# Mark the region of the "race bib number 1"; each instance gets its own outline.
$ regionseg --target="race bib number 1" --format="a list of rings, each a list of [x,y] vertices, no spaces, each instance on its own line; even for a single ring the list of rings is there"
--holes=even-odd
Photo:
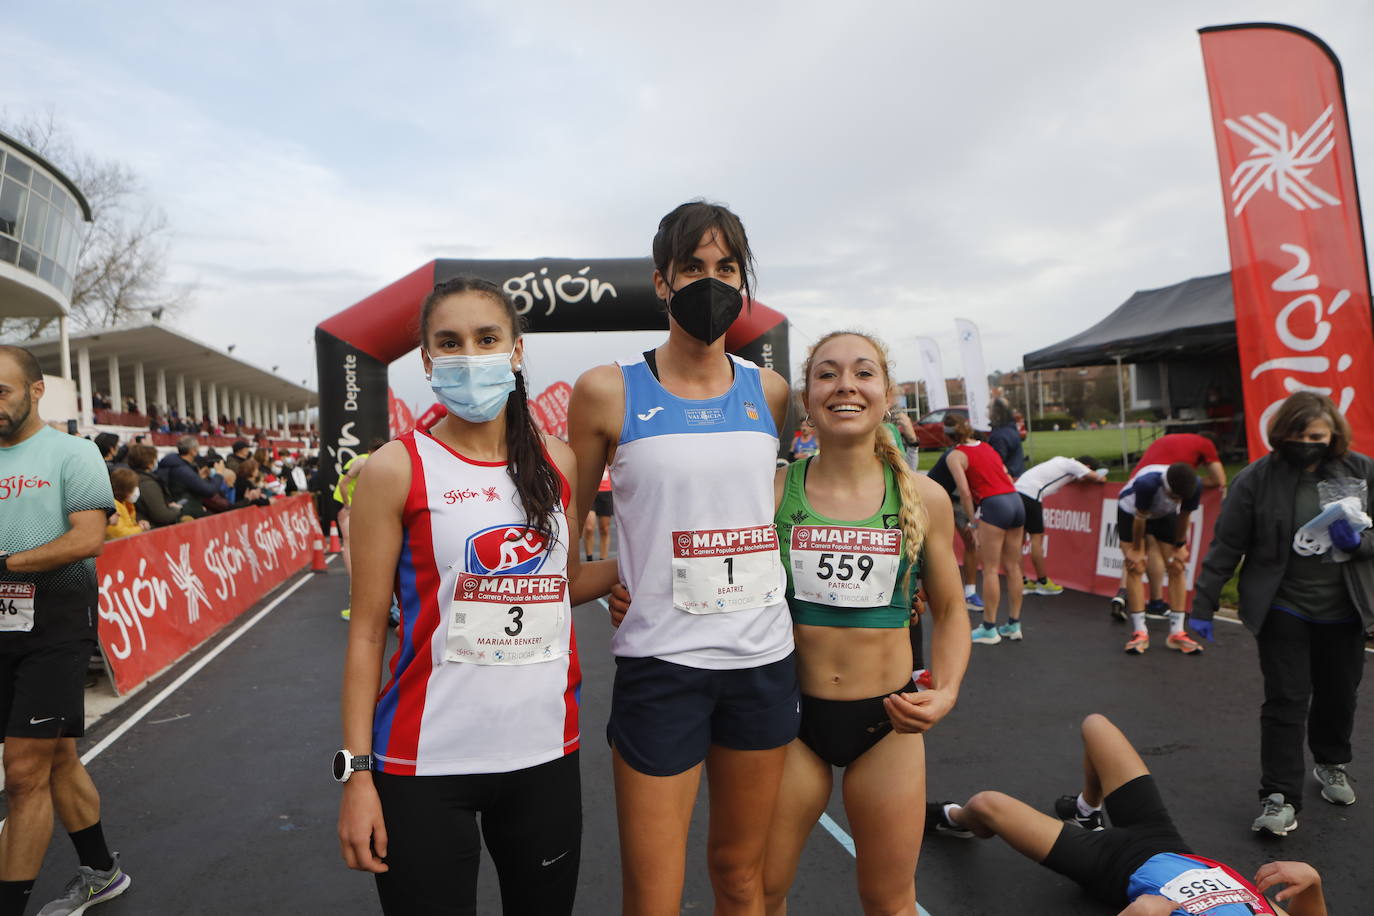
[[[882,529],[859,527],[796,525],[792,530],[789,555],[792,567],[792,583],[796,598],[819,604],[845,608],[867,608],[887,606],[891,603],[901,557],[902,532],[897,529]]]
[[[776,603],[782,596],[782,581],[776,532],[772,524],[748,528],[672,532],[673,603],[677,609],[697,614],[714,614],[767,606]]]
[[[1239,904],[1255,908],[1262,902],[1252,891],[1219,867],[1191,869],[1180,874],[1160,888],[1160,895],[1179,904],[1181,909],[1190,914],[1201,914],[1224,904]],[[1267,912],[1267,909],[1255,909],[1254,912]]]
[[[445,661],[484,665],[524,665],[552,661],[567,654],[561,638],[567,582],[564,576],[485,576],[461,573],[449,612]]]
[[[28,632],[33,629],[36,588],[35,584],[30,582],[0,582],[0,632]]]

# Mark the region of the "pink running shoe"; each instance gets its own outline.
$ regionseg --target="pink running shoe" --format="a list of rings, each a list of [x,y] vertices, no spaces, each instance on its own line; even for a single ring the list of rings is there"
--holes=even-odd
[[[1141,630],[1133,632],[1129,641],[1126,643],[1124,651],[1128,654],[1142,655],[1149,647],[1149,636],[1147,631]]]

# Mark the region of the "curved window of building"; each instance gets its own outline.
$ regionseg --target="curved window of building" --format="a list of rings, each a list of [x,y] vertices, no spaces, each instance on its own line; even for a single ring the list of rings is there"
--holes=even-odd
[[[0,256],[0,260],[34,273],[70,296],[73,281],[83,217],[80,206],[60,183],[8,150],[0,150]]]

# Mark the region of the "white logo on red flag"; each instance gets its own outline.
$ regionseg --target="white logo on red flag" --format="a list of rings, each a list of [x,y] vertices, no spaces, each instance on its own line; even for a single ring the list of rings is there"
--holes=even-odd
[[[1329,105],[1303,134],[1293,131],[1282,121],[1267,112],[1224,120],[1227,129],[1255,145],[1249,157],[1240,162],[1230,178],[1234,215],[1238,216],[1260,189],[1275,192],[1280,199],[1296,210],[1319,209],[1324,205],[1339,206],[1340,200],[1311,181],[1308,177],[1315,166],[1328,156],[1334,148],[1333,106]]]

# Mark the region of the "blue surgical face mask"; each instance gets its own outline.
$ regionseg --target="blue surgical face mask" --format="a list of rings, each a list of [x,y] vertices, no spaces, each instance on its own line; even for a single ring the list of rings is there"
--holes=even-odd
[[[440,402],[454,415],[473,423],[489,422],[499,415],[516,383],[515,376],[511,368],[513,352],[476,356],[459,355],[431,357],[431,387]]]

